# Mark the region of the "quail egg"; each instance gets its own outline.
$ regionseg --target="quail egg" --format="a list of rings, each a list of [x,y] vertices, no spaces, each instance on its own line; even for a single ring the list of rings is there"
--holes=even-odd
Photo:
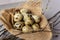
[[[31,20],[26,20],[25,23],[27,25],[32,25],[33,23],[33,21]]]
[[[25,16],[24,17],[25,24],[29,25],[27,24],[33,24],[34,23],[34,19],[33,21],[31,17],[29,14],[25,14],[27,15]]]
[[[19,11],[24,15],[27,14],[29,14],[32,12],[30,10],[24,8]]]
[[[29,11],[26,9],[22,9],[19,11],[23,14],[25,14]]]
[[[32,16],[36,23],[39,23],[40,21],[40,17],[35,15],[32,15]]]
[[[34,31],[38,31],[39,29],[39,25],[37,24],[33,24],[32,27]]]
[[[22,20],[23,16],[21,15],[23,14],[17,13],[14,15],[14,21],[18,21]]]
[[[32,32],[32,28],[31,27],[26,25],[27,26],[25,26],[22,28],[22,32],[25,33]]]
[[[24,17],[24,22],[26,20],[30,20],[32,18],[28,15],[30,14],[25,14]]]
[[[22,22],[17,22],[14,24],[14,28],[17,29],[21,29],[24,25],[24,23]]]

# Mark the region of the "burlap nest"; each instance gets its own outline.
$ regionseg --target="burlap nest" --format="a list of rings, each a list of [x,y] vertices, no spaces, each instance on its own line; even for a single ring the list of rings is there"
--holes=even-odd
[[[4,26],[6,29],[7,30],[12,34],[14,35],[18,35],[16,36],[18,37],[26,40],[51,40],[52,36],[52,33],[49,25],[46,18],[45,17],[42,13],[41,4],[41,2],[36,2],[30,1],[32,2],[27,2],[22,5],[21,6],[17,8],[13,8],[2,10],[0,12],[2,15],[1,17],[0,15],[0,20],[2,21],[5,26]],[[21,8],[25,8],[31,10],[33,13],[34,14],[42,17],[40,18],[42,19],[40,23],[41,28],[45,30],[43,31],[33,33],[21,34],[21,32],[18,30],[13,29],[12,26],[13,20],[12,22],[13,18],[11,17],[13,17],[13,13],[17,10]],[[21,35],[19,35],[16,34],[20,34]],[[47,33],[47,31],[48,31],[48,32]]]

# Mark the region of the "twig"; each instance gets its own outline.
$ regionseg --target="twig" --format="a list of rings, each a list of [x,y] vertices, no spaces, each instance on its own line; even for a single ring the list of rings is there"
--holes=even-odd
[[[54,18],[59,14],[60,14],[60,11],[58,11],[54,16],[48,19],[48,21],[49,21]]]

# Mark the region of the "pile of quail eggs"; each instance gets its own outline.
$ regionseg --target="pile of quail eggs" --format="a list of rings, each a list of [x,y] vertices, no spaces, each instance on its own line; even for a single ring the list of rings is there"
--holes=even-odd
[[[13,23],[13,28],[19,30],[21,30],[21,32],[26,33],[34,31],[39,31],[40,27],[39,22],[40,24],[40,17],[36,15],[32,14],[32,12],[30,10],[26,9],[22,9],[18,12],[15,12],[14,16],[13,17],[14,25]]]

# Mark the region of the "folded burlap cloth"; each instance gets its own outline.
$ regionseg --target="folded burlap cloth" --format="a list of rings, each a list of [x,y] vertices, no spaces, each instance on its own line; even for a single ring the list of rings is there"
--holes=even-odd
[[[44,15],[42,13],[41,2],[42,1],[38,0],[35,2],[31,0],[32,1],[28,1],[24,3],[20,6],[15,8],[13,8],[2,10],[0,12],[1,16],[0,17],[0,21],[2,21],[4,25],[4,27],[7,29],[5,30],[9,30],[7,31],[14,35],[16,35],[16,36],[25,40],[51,40],[52,36],[52,33],[48,22]],[[33,14],[37,15],[41,17],[41,20],[40,25],[43,30],[38,32],[33,33],[21,34],[22,33],[18,30],[13,29],[12,26],[12,22],[13,24],[12,20],[13,14],[15,11],[16,10],[21,8],[25,8],[30,10],[34,13]],[[17,35],[18,34],[20,35]]]

